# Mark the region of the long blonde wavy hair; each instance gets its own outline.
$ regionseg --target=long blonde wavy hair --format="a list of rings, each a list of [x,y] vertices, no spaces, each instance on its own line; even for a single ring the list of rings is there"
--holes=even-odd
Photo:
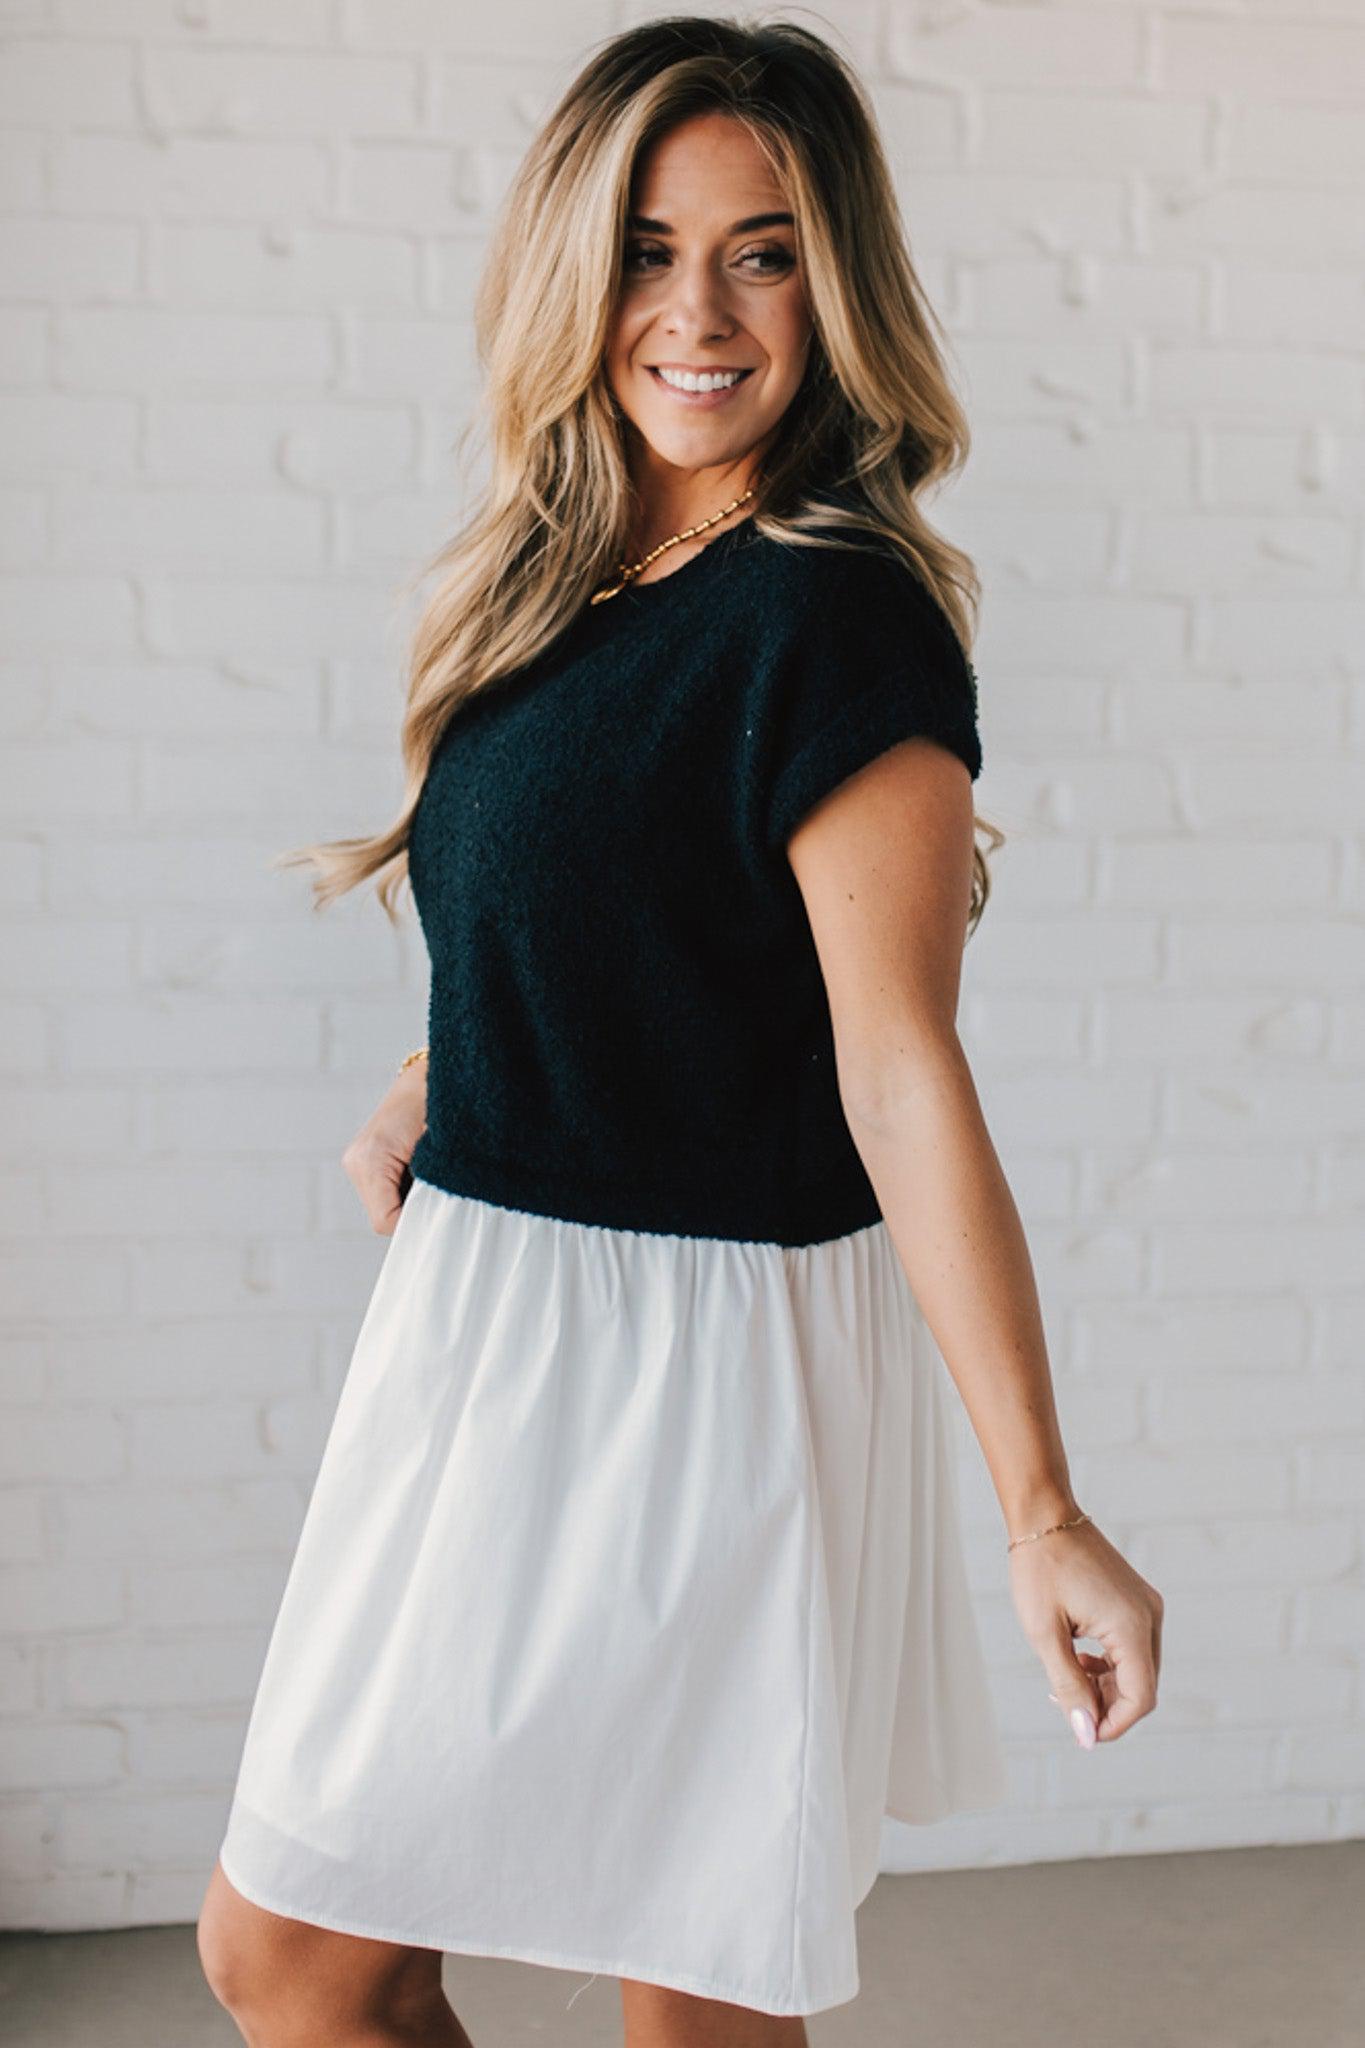
[[[415,578],[436,577],[413,634],[400,743],[406,784],[399,814],[382,832],[289,850],[274,865],[312,865],[317,909],[371,877],[391,922],[406,869],[410,822],[439,737],[460,701],[529,663],[610,576],[629,544],[634,506],[620,416],[603,369],[621,276],[633,171],[642,150],[685,118],[719,109],[744,125],[766,156],[791,210],[813,330],[806,373],[755,475],[754,525],[766,535],[798,545],[842,545],[811,528],[878,534],[897,547],[934,594],[968,656],[975,635],[980,586],[970,559],[930,527],[919,499],[965,463],[970,433],[944,364],[943,331],[916,278],[875,117],[857,75],[834,48],[801,24],[673,15],[631,28],[598,46],[545,120],[513,179],[494,227],[475,303],[475,341],[483,379],[482,406],[460,439],[486,423],[491,476],[466,524]],[[980,919],[991,885],[980,834],[994,850],[1005,836],[975,814],[968,934]]]

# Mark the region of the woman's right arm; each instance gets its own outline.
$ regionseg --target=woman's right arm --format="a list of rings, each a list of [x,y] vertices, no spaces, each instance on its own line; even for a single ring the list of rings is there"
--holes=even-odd
[[[412,1178],[407,1165],[426,1126],[427,1060],[425,1055],[405,1063],[369,1118],[354,1135],[342,1155],[343,1167],[359,1194],[376,1234],[392,1235]]]

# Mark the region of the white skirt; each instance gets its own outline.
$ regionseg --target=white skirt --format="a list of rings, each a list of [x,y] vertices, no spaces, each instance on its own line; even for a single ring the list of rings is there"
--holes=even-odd
[[[801,1248],[592,1226],[498,1206],[413,1181],[356,1340],[265,1659],[220,1854],[233,1886],[265,1909],[350,1934],[653,1982],[775,2014],[811,2013],[853,1999],[859,1988],[854,1912],[877,1877],[883,1813],[918,1823],[1005,1799],[1003,1757],[963,1563],[939,1359],[914,1338],[914,1301],[885,1223]]]

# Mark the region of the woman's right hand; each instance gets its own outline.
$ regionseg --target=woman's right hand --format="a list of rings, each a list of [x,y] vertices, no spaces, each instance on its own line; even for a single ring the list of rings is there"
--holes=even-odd
[[[405,1067],[342,1154],[342,1164],[360,1196],[376,1234],[392,1235],[412,1180],[407,1164],[426,1126],[427,1060],[421,1057]]]

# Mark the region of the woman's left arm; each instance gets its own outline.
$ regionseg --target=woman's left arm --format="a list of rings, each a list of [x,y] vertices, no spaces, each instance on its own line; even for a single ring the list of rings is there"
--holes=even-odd
[[[915,1297],[962,1398],[997,1493],[1009,1539],[1077,1516],[1055,1402],[1037,1290],[1021,1220],[987,1129],[956,1023],[973,851],[972,782],[964,762],[930,738],[914,738],[893,746],[843,782],[806,814],[787,842],[788,857],[804,898],[830,1004],[844,1113]],[[1075,1711],[1088,1712],[1101,1740],[1113,1740],[1156,1705],[1163,1600],[1090,1521],[1010,1550],[1011,1587],[1019,1619],[1082,1746],[1094,1741]],[[1074,1651],[1073,1637],[1090,1636],[1104,1645],[1104,1658]]]

